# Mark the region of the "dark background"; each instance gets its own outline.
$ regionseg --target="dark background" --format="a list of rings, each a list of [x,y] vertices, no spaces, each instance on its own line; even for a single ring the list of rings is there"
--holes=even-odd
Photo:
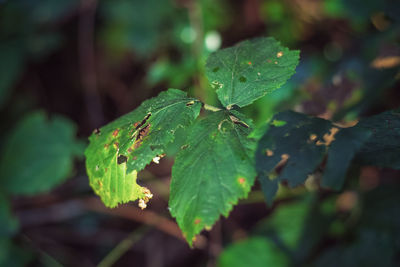
[[[277,111],[289,109],[343,123],[353,123],[357,118],[400,107],[399,67],[400,63],[399,32],[400,5],[399,1],[347,0],[242,0],[238,1],[218,0],[149,0],[145,1],[133,0],[53,0],[0,0],[0,87],[1,149],[7,148],[7,138],[20,121],[36,110],[42,110],[50,118],[58,114],[70,119],[77,130],[77,138],[85,142],[93,130],[132,110],[145,100],[168,88],[181,89],[209,104],[218,105],[215,93],[209,86],[203,72],[206,56],[217,49],[227,47],[245,39],[261,36],[273,36],[285,46],[302,51],[297,72],[283,88],[244,109],[260,126]],[[50,191],[27,195],[3,192],[19,225],[12,235],[0,236],[0,265],[59,266],[96,266],[114,247],[115,266],[213,266],[224,247],[257,231],[274,210],[305,196],[314,195],[329,202],[329,220],[314,214],[314,220],[308,219],[298,223],[312,242],[296,252],[295,258],[303,264],[326,265],[340,255],[343,259],[342,266],[377,266],[368,264],[379,263],[384,266],[390,251],[399,261],[399,236],[391,236],[390,223],[399,223],[398,197],[399,171],[365,166],[352,176],[340,194],[317,191],[310,185],[282,193],[272,208],[267,207],[257,184],[250,196],[235,207],[229,218],[220,220],[213,229],[199,237],[193,250],[189,248],[167,209],[170,174],[173,158],[163,159],[159,165],[152,164],[138,175],[141,183],[149,187],[155,196],[146,210],[142,211],[134,203],[112,210],[104,208],[89,186],[82,153],[76,158],[72,171]],[[388,224],[363,226],[366,222],[377,221],[382,217],[389,216]],[[1,172],[2,185],[14,178]],[[357,260],[370,256],[366,265]]]

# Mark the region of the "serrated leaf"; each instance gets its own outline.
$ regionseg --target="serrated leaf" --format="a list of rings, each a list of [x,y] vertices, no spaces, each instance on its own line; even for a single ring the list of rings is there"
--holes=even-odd
[[[87,172],[90,180],[90,184],[94,190],[101,198],[104,204],[109,207],[115,207],[120,203],[124,203],[138,199],[145,199],[151,194],[146,188],[139,186],[136,182],[136,174],[155,158],[163,154],[167,145],[174,140],[174,133],[181,127],[188,127],[198,115],[202,104],[196,99],[187,97],[185,92],[174,89],[170,89],[161,93],[156,97],[143,102],[138,108],[101,128],[95,131],[89,138],[90,143],[85,152]]]
[[[172,178],[169,204],[171,215],[175,217],[187,240],[191,245],[193,237],[205,228],[210,228],[218,219],[220,215],[228,216],[233,206],[237,203],[238,199],[246,197],[255,179],[255,172],[253,164],[253,154],[255,142],[247,137],[251,130],[249,126],[250,122],[237,112],[218,111],[210,115],[193,125],[185,146],[177,156],[172,171]]]
[[[35,194],[47,191],[64,181],[71,173],[73,169],[73,157],[83,154],[83,147],[82,143],[75,139],[76,129],[74,123],[61,116],[53,116],[49,121],[43,112],[34,112],[21,120],[10,134],[6,141],[1,155],[0,164],[0,182],[1,188],[10,193],[15,194]]]
[[[367,118],[361,120],[355,127],[367,130],[372,131],[372,136],[368,139],[359,152],[356,157],[357,161],[362,164],[373,165],[387,168],[400,169],[400,110],[392,110],[394,111],[389,111]]]
[[[256,165],[259,179],[265,196],[268,203],[271,203],[277,191],[279,182],[287,180],[290,187],[294,187],[300,185],[306,180],[308,175],[315,171],[318,166],[322,161],[326,151],[326,145],[324,137],[332,131],[332,124],[328,121],[318,118],[312,118],[302,114],[290,111],[286,111],[277,114],[272,120],[268,130],[260,140],[256,154]],[[279,163],[284,164],[283,168],[279,175],[273,172]]]
[[[210,83],[216,90],[219,99],[225,107],[236,105],[242,107],[250,104],[259,98],[283,85],[295,72],[295,69],[299,61],[299,51],[294,51],[282,46],[273,38],[269,37],[243,41],[232,47],[220,50],[211,54],[207,60],[206,67],[206,74]]]
[[[256,267],[264,267],[269,266],[278,267],[289,266],[290,261],[287,255],[281,250],[271,241],[267,239],[260,237],[253,237],[233,244],[227,247],[220,255],[218,261],[218,267],[245,267],[249,266]]]

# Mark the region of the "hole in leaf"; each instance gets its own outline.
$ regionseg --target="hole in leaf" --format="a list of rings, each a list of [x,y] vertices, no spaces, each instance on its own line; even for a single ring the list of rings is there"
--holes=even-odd
[[[112,134],[113,137],[117,137],[118,133],[119,133],[119,129],[115,129]]]
[[[117,159],[117,163],[120,164],[127,162],[127,157],[123,155],[119,155]]]
[[[194,104],[194,100],[187,102],[186,105],[188,107],[193,105]]]

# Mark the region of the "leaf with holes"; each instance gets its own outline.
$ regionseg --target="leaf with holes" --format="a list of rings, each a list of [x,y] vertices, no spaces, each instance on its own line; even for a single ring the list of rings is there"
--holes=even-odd
[[[145,187],[139,186],[136,182],[136,174],[153,160],[157,161],[164,155],[165,147],[174,140],[174,134],[178,129],[188,127],[199,114],[201,104],[198,100],[187,97],[185,92],[174,89],[161,93],[156,97],[144,102],[135,110],[106,125],[100,129],[96,129],[89,139],[90,143],[85,152],[87,172],[90,180],[90,184],[94,190],[101,198],[105,205],[112,208],[119,204],[140,199],[139,204],[143,209],[151,194]]]
[[[291,187],[298,186],[304,182],[309,174],[313,173],[322,161],[327,148],[338,128],[333,127],[330,122],[322,119],[309,117],[303,114],[289,111],[278,113],[273,119],[266,133],[260,140],[256,154],[256,165],[263,191],[268,203],[271,203],[277,191],[279,182],[287,180]],[[278,175],[275,169],[283,168]]]
[[[255,178],[255,173],[253,159],[255,144],[254,140],[248,138],[251,123],[238,112],[219,111],[209,115],[205,118],[193,125],[186,143],[176,158],[172,171],[172,178],[169,204],[172,216],[176,217],[178,223],[189,243],[192,244],[192,240],[203,228],[210,228],[218,219],[221,214],[227,217],[233,206],[241,198],[245,198],[253,185]]]
[[[280,43],[273,38],[269,37],[243,41],[235,46],[217,51],[211,54],[207,60],[206,67],[206,74],[210,83],[216,90],[219,99],[226,108],[235,105],[242,107],[250,104],[259,98],[271,92],[280,87],[295,73],[295,69],[299,61],[299,51],[294,51],[280,45]]]

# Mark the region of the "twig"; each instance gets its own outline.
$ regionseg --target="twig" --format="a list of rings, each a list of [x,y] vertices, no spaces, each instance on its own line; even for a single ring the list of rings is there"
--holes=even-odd
[[[136,207],[130,206],[123,206],[116,209],[109,209],[104,206],[99,199],[95,198],[89,198],[84,201],[85,205],[88,210],[94,211],[107,214],[112,215],[131,220],[145,224],[153,226],[159,230],[178,239],[183,241],[185,240],[181,233],[181,232],[176,223],[152,211],[148,210],[142,210]]]
[[[207,110],[215,112],[222,110],[221,108],[215,107],[211,105],[205,104],[203,106],[205,110]]]
[[[137,229],[131,233],[124,239],[106,255],[97,266],[100,267],[110,267],[124,254],[139,240],[144,236],[146,232],[150,229],[149,226],[142,226]]]

